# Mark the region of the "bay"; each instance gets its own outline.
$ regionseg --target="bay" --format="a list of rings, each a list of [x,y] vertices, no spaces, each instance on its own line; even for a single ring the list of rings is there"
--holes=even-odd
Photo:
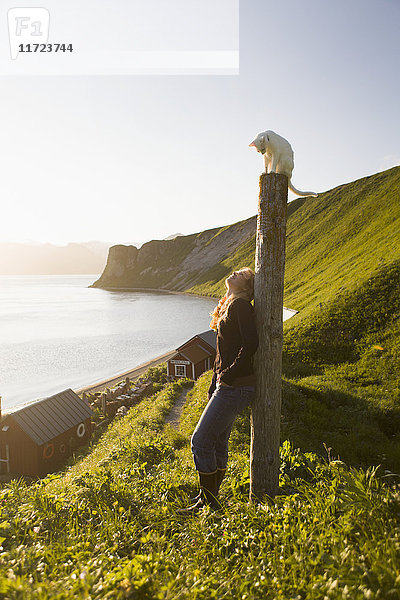
[[[88,287],[100,275],[80,275],[0,276],[0,393],[4,409],[53,394],[67,388],[78,389],[132,369],[141,364],[174,349],[196,334],[209,329],[210,312],[215,306],[217,300],[188,295],[138,291],[111,291]]]

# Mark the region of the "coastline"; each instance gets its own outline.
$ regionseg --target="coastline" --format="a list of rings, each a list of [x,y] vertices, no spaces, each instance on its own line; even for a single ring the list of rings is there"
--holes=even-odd
[[[2,304],[1,316],[7,315],[7,335],[2,339],[1,390],[3,411],[10,411],[52,395],[68,388],[75,390],[105,389],[128,376],[135,380],[149,367],[159,364],[173,354],[177,346],[194,334],[207,329],[207,315],[217,302],[213,298],[196,294],[198,302],[189,302],[179,298],[182,294],[188,298],[191,294],[158,288],[144,289],[136,286],[132,292],[113,291],[109,294],[95,294],[94,302],[89,288],[96,278],[91,274],[2,276],[8,281],[0,295],[13,307],[8,320],[8,305]],[[168,316],[162,336],[164,342],[161,347],[158,342],[160,321],[164,313]],[[164,294],[179,295],[174,301],[165,299]],[[18,352],[18,344],[27,351]],[[29,318],[34,311],[35,319]],[[21,372],[24,379],[18,379]]]
[[[154,288],[132,287],[127,288],[125,287],[121,287],[99,286],[95,286],[92,284],[87,287],[90,288],[101,289],[111,291],[137,291],[159,293],[181,295],[193,296],[203,298],[207,298],[219,301],[219,297],[216,297],[188,292],[175,291],[161,288]]]
[[[168,360],[176,353],[176,350],[172,350],[166,353],[139,365],[134,368],[93,384],[74,390],[76,394],[81,394],[84,392],[99,392],[104,390],[108,387],[110,387],[127,377],[131,379],[138,377],[142,374],[149,368],[157,365]]]

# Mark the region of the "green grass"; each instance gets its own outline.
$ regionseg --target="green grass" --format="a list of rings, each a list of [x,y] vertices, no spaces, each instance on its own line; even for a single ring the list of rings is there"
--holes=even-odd
[[[400,261],[396,261],[382,269],[353,291],[337,295],[330,304],[322,307],[307,320],[285,332],[283,366],[285,378],[283,401],[293,418],[286,431],[287,436],[298,446],[305,447],[304,431],[307,431],[308,448],[320,452],[323,441],[345,460],[366,467],[371,464],[377,464],[400,473],[400,341],[400,303],[398,294],[400,279]]]
[[[358,360],[370,347],[382,345],[383,341],[387,336],[386,331],[391,329],[399,323],[400,309],[400,259],[382,268],[367,280],[350,291],[344,291],[327,304],[322,306],[314,312],[312,318],[286,331],[285,342],[286,352],[313,364],[352,362]]]
[[[0,596],[4,598],[67,599],[80,598],[103,599],[230,599],[235,598],[268,600],[294,598],[400,599],[400,573],[399,488],[394,478],[379,478],[375,469],[362,470],[297,449],[286,440],[281,447],[281,487],[291,492],[260,505],[249,505],[248,441],[248,411],[238,419],[232,434],[230,467],[222,488],[223,511],[215,513],[206,508],[195,518],[186,520],[175,513],[196,489],[196,479],[189,447],[190,436],[205,404],[211,373],[202,376],[189,392],[178,432],[163,427],[163,419],[182,390],[192,382],[185,380],[168,385],[155,396],[143,401],[141,410],[131,409],[127,416],[112,424],[99,443],[101,449],[66,472],[27,486],[21,480],[7,485],[0,491],[1,513]]]

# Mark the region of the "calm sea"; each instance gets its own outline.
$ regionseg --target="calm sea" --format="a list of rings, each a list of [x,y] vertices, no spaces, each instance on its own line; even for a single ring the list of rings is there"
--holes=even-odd
[[[53,394],[68,387],[77,389],[119,374],[175,348],[197,333],[207,331],[210,319],[209,314],[217,301],[199,297],[161,293],[109,291],[87,287],[100,276],[93,275],[9,276],[0,276],[0,393],[4,408]]]

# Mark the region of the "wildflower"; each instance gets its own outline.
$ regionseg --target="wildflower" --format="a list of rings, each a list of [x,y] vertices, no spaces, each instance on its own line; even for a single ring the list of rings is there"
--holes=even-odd
[[[130,580],[129,579],[125,579],[120,582],[120,587],[124,588],[126,590],[130,590],[131,586]]]

